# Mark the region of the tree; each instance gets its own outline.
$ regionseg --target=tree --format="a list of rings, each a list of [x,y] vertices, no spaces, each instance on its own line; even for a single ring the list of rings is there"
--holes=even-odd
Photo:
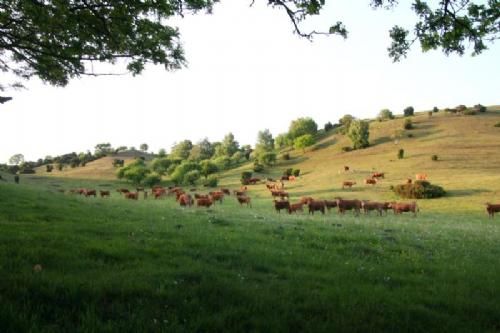
[[[192,147],[189,157],[189,159],[194,160],[198,160],[198,161],[212,158],[215,152],[215,149],[211,142],[206,138],[205,138]]]
[[[158,156],[161,157],[166,157],[167,155],[166,150],[163,148],[161,148],[158,153]]]
[[[182,160],[186,160],[189,156],[191,150],[193,146],[191,141],[189,140],[184,140],[172,146],[171,154],[171,158],[177,158]]]
[[[207,179],[207,177],[211,174],[215,173],[219,170],[218,169],[217,165],[213,162],[209,160],[204,160],[200,162],[201,171],[200,169],[202,175]]]
[[[392,112],[388,109],[382,109],[379,113],[378,117],[381,121],[382,120],[394,119],[394,116]]]
[[[313,145],[315,142],[313,135],[307,134],[299,137],[294,140],[294,148],[297,149],[302,149],[303,152],[305,152],[305,148],[306,148]]]
[[[153,159],[153,160],[151,164],[151,169],[158,174],[158,175],[163,176],[167,173],[168,169],[172,163],[173,162],[169,159],[165,157],[160,157]]]
[[[279,150],[280,149],[284,148],[291,145],[293,141],[289,138],[288,133],[284,133],[276,136],[275,141],[275,148]]]
[[[315,121],[309,117],[304,118],[299,118],[291,122],[288,133],[289,138],[293,140],[303,135],[309,134],[314,136],[317,132],[318,127]]]
[[[95,146],[94,156],[95,154],[97,157],[101,157],[111,153],[113,152],[112,147],[110,143],[100,143]]]
[[[250,159],[250,156],[253,151],[253,150],[250,145],[246,144],[248,145],[243,145],[241,148],[241,150],[244,156],[247,161]]]
[[[141,184],[151,172],[147,167],[144,160],[140,159],[136,159],[135,161],[122,168],[119,169],[116,176],[120,179],[125,179],[131,182],[135,185]]]
[[[149,147],[148,144],[144,143],[140,145],[140,150],[144,152],[148,152],[147,151]]]
[[[52,0],[38,1],[11,0],[0,2],[0,70],[26,80],[34,76],[52,85],[65,86],[71,78],[87,75],[103,75],[112,73],[95,72],[89,63],[95,62],[120,63],[125,65],[124,69],[134,75],[140,74],[149,63],[163,65],[166,70],[175,70],[183,67],[186,63],[178,29],[168,24],[172,18],[202,11],[210,13],[216,0],[143,1],[139,0],[121,1],[77,0],[59,1]],[[445,54],[456,53],[462,55],[468,43],[473,46],[473,56],[487,50],[487,45],[499,38],[500,28],[498,24],[498,4],[497,0],[481,1],[443,0],[432,7],[423,1],[417,0],[410,5],[417,17],[412,36],[406,27],[394,26],[390,31],[392,43],[388,49],[389,55],[394,61],[398,61],[408,53],[413,43],[418,40],[423,51],[441,48]],[[347,38],[348,32],[342,21],[335,22],[325,31],[303,31],[300,23],[312,16],[320,14],[327,1],[321,0],[273,0],[267,2],[269,6],[283,10],[290,20],[295,33],[304,38],[312,39],[314,35],[337,35]],[[395,0],[371,0],[372,8],[393,8],[399,3]],[[22,83],[14,82],[0,87],[19,87]],[[12,97],[0,97],[0,104],[8,101]]]
[[[12,156],[11,156],[9,160],[9,164],[12,165],[19,165],[23,163],[24,161],[24,155],[22,154],[16,154]]]
[[[348,135],[351,140],[353,144],[353,148],[356,149],[364,148],[369,146],[369,123],[365,121],[361,120],[354,120],[349,127]]]
[[[277,156],[278,155],[274,152],[266,152],[259,154],[256,159],[257,164],[265,165],[266,166],[270,166],[272,165],[276,162]]]
[[[414,114],[414,108],[411,106],[404,108],[404,116],[406,117],[413,116]]]
[[[342,134],[347,134],[349,130],[350,125],[355,118],[352,115],[348,114],[347,114],[343,116],[343,117],[339,119],[339,123],[342,127]]]
[[[189,172],[195,170],[199,171],[200,167],[198,163],[186,161],[176,167],[174,172],[170,176],[172,180],[176,183],[183,183],[185,175]]]
[[[273,151],[274,149],[274,140],[272,135],[268,128],[264,130],[258,132],[257,138],[257,142],[255,146],[255,150],[264,152]]]
[[[220,145],[216,148],[216,152],[215,155],[219,157],[224,156],[231,157],[239,148],[239,144],[235,139],[234,135],[232,133],[228,133],[224,138]]]

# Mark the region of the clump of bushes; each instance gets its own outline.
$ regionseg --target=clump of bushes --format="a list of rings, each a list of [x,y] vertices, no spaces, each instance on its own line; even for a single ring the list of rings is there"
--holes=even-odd
[[[289,168],[287,169],[283,172],[284,177],[285,176],[291,176],[293,172],[293,169],[291,168]]]
[[[404,149],[399,149],[398,153],[397,157],[398,155],[398,159],[403,159],[404,157]]]
[[[408,130],[413,129],[413,125],[412,120],[408,118],[409,119],[405,119],[403,126],[405,130]]]
[[[438,155],[432,155],[431,158],[432,161],[438,161]]]
[[[52,164],[47,164],[46,167],[46,172],[50,173],[51,172],[52,172],[54,167],[53,166]]]
[[[414,108],[411,106],[410,106],[404,109],[404,116],[406,117],[413,116],[414,114]]]
[[[204,180],[203,185],[207,187],[217,187],[218,185],[218,179],[215,175],[211,175],[206,179]]]
[[[292,173],[294,175],[292,176],[299,177],[300,173],[300,169],[294,169]]]
[[[403,198],[412,199],[424,199],[437,198],[446,195],[445,190],[440,186],[436,185],[432,185],[431,182],[418,180],[414,182],[409,184],[402,184],[394,186],[393,189],[394,193]]]

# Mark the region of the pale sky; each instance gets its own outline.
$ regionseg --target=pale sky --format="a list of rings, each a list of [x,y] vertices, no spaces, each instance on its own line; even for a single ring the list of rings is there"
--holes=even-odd
[[[98,143],[109,142],[114,146],[136,146],[146,142],[155,153],[161,148],[169,150],[173,143],[187,138],[195,142],[206,137],[213,141],[221,140],[226,133],[232,132],[241,144],[255,144],[258,131],[267,128],[275,135],[286,131],[291,120],[306,116],[314,118],[321,129],[327,121],[336,122],[341,116],[348,113],[360,118],[375,117],[381,109],[388,108],[396,114],[411,105],[417,110],[478,104],[489,105],[500,103],[500,45],[491,45],[489,50],[477,57],[453,55],[447,57],[439,51],[422,53],[416,44],[408,57],[399,63],[392,63],[386,49],[390,43],[388,31],[395,24],[411,27],[414,19],[406,2],[393,11],[372,10],[366,1],[338,1],[326,9],[321,16],[307,22],[308,27],[325,30],[339,19],[344,21],[349,31],[349,38],[317,36],[312,43],[292,33],[292,26],[285,13],[268,7],[260,0],[250,9],[250,1],[225,0],[215,7],[213,15],[198,15],[187,17],[179,23],[189,67],[175,72],[167,72],[161,67],[150,66],[141,76],[89,77],[74,80],[65,88],[52,87],[35,80],[28,81],[26,90],[6,92],[15,99],[0,106],[1,127],[0,134],[0,163],[5,163],[13,154],[20,153],[30,160],[72,152],[91,150]]]

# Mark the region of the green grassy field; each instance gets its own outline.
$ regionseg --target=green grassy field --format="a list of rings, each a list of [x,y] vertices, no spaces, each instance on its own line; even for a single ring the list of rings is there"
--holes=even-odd
[[[277,176],[288,166],[301,168],[304,176],[286,186],[294,201],[304,194],[327,199],[336,196],[364,199],[391,200],[396,199],[388,188],[419,172],[426,172],[432,182],[444,186],[449,193],[446,198],[418,201],[421,211],[418,216],[344,216],[331,212],[323,216],[276,214],[264,185],[250,186],[253,208],[240,207],[232,196],[211,209],[181,209],[173,199],[126,201],[115,192],[108,199],[79,197],[60,193],[59,189],[85,187],[112,189],[124,185],[113,180],[23,176],[18,186],[6,175],[8,182],[0,182],[0,332],[43,332],[66,331],[97,332],[187,331],[204,332],[365,332],[369,331],[412,332],[498,332],[500,328],[500,218],[488,219],[484,207],[484,201],[500,201],[500,129],[492,127],[500,118],[499,111],[472,117],[460,117],[441,115],[415,117],[414,137],[401,139],[397,146],[389,137],[394,128],[400,128],[402,119],[371,124],[371,149],[341,154],[340,147],[348,144],[345,138],[335,135],[324,138],[315,150],[304,154],[292,152],[292,161],[282,162],[263,176]],[[373,170],[386,171],[387,178],[373,188],[360,183]],[[248,165],[223,174],[222,185],[236,188],[239,175]],[[340,190],[340,181],[354,179],[360,184],[352,190]],[[396,160],[396,152],[402,146],[408,153],[404,160]],[[430,154],[439,154],[440,162],[431,161]],[[353,171],[344,173],[343,165],[349,165]],[[41,265],[41,271],[34,270],[34,265]]]

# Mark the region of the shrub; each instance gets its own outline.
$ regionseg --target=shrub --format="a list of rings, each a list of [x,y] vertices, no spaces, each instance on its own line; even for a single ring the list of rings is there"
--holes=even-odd
[[[292,176],[299,177],[300,173],[300,169],[294,169],[292,173],[294,175]]]
[[[369,124],[367,121],[359,120],[355,120],[349,125],[348,137],[352,140],[353,148],[356,149],[365,148],[369,146]]]
[[[62,171],[64,167],[65,166],[61,163],[58,163],[57,165],[57,169],[60,171]]]
[[[435,112],[438,112],[439,110],[436,106],[432,108],[434,109],[431,111]]]
[[[270,166],[274,164],[276,161],[277,156],[275,152],[274,152],[268,151],[270,152],[265,152],[261,153],[256,156],[256,162],[259,164]]]
[[[201,174],[199,170],[191,170],[184,174],[183,181],[186,184],[194,185],[196,181],[200,178]]]
[[[288,153],[284,153],[282,154],[278,157],[282,160],[290,160],[290,154]]]
[[[394,116],[392,112],[388,109],[384,109],[380,111],[378,117],[379,121],[385,120],[394,119]]]
[[[344,152],[348,152],[352,151],[352,147],[348,146],[345,146],[340,149]]]
[[[314,137],[310,134],[305,134],[294,139],[294,143],[293,144],[295,149],[302,149],[303,152],[305,152],[305,148],[306,148],[313,145],[315,142],[315,141]]]
[[[408,118],[407,120],[406,118],[403,124],[403,128],[406,130],[409,130],[413,128],[413,124],[411,119]]]
[[[430,184],[430,182],[418,180],[412,183],[396,185],[393,190],[395,194],[403,198],[412,199],[426,199],[442,197],[446,194],[445,190],[440,186]]]
[[[217,187],[218,185],[218,179],[215,175],[211,175],[204,181],[203,185],[209,187]]]
[[[241,174],[241,183],[244,185],[248,184],[248,179],[252,178],[252,172],[250,171],[243,171]]]
[[[52,164],[48,164],[47,166],[46,164],[46,172],[50,173],[50,171],[51,173],[53,169],[53,165]]]
[[[432,161],[438,161],[438,155],[432,155],[431,158]]]
[[[143,183],[145,186],[152,187],[155,185],[159,184],[161,181],[161,177],[160,175],[155,173],[151,173],[144,178]]]
[[[487,110],[488,109],[484,106],[480,104],[477,104],[476,106],[475,104],[473,109],[477,112],[486,112]]]
[[[327,132],[334,128],[333,124],[331,122],[327,122],[324,126],[324,131]]]
[[[404,116],[406,117],[413,116],[414,114],[414,108],[411,106],[410,106],[404,109]]]
[[[264,165],[257,162],[255,162],[253,167],[253,171],[256,172],[263,172],[264,170]]]
[[[398,159],[403,159],[404,157],[404,149],[399,149],[398,154]]]

